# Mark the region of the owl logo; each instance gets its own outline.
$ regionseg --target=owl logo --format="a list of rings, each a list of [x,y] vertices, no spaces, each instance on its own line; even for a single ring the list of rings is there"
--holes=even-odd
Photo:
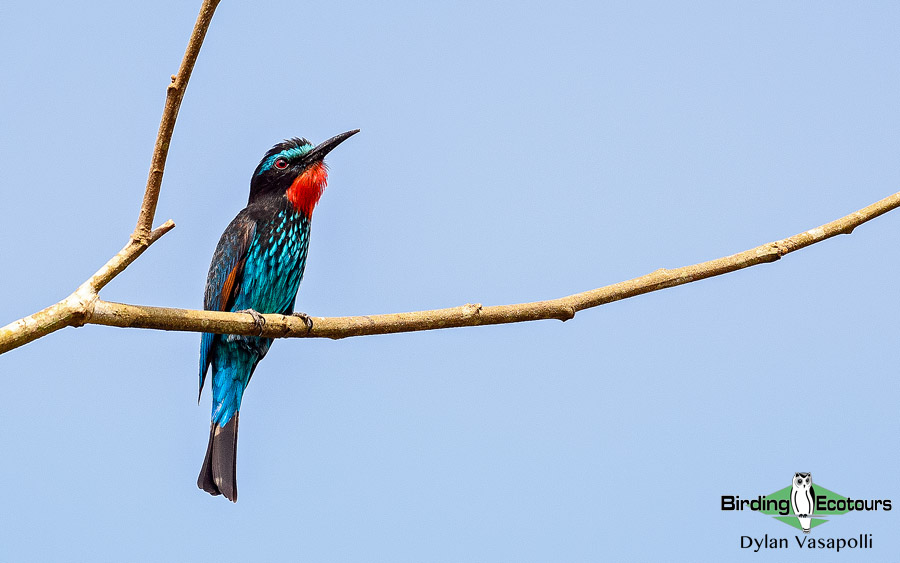
[[[814,512],[815,502],[816,497],[812,482],[811,473],[795,473],[792,483],[792,488],[790,496],[792,510],[797,517],[804,534],[808,534],[810,531],[811,518]]]

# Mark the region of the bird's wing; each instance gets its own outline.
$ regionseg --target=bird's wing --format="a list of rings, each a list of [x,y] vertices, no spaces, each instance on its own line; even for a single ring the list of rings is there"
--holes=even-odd
[[[241,289],[241,281],[249,247],[256,233],[256,222],[245,209],[230,223],[221,237],[214,253],[208,275],[204,298],[204,306],[205,310],[230,311]],[[200,361],[200,391],[202,391],[206,374],[212,358],[210,353],[214,342],[215,333],[203,333],[201,340]]]

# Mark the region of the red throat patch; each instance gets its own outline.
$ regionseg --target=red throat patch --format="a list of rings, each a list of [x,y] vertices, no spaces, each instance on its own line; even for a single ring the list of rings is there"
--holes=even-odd
[[[327,169],[323,161],[312,165],[308,168],[296,178],[286,192],[287,197],[297,211],[301,212],[307,217],[311,217],[313,210],[318,202],[327,184]]]

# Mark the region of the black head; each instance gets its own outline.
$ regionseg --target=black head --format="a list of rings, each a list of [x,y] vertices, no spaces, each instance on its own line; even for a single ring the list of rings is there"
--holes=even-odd
[[[250,202],[262,195],[269,193],[285,193],[297,177],[313,165],[321,163],[326,155],[334,148],[342,142],[359,131],[358,129],[339,134],[316,146],[304,138],[292,138],[277,144],[268,151],[257,166],[250,183]]]

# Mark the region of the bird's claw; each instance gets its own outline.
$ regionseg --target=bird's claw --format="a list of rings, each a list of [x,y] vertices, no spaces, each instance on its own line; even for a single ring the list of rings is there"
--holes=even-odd
[[[305,313],[299,312],[293,312],[292,316],[300,318],[306,324],[307,328],[307,334],[312,331],[313,327],[313,321],[311,317]]]
[[[245,313],[251,315],[258,330],[257,336],[262,335],[263,331],[266,321],[264,317],[258,312],[252,309],[245,309],[236,312],[241,313]]]

